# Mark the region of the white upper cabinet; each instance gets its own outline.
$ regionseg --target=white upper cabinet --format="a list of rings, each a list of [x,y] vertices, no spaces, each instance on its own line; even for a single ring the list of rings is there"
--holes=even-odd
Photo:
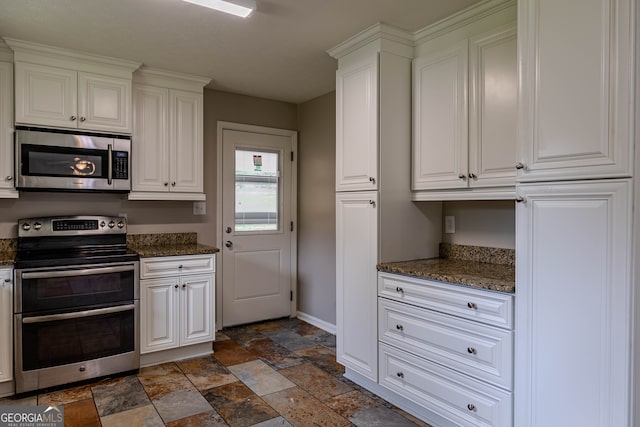
[[[122,60],[75,52],[28,42],[10,39],[3,39],[14,52],[15,68],[15,124],[100,131],[118,133],[131,133],[131,87],[132,73],[141,64]]]
[[[634,0],[521,0],[519,19],[521,81],[518,160],[519,164],[518,181],[563,180],[586,178],[627,177],[632,173],[633,122],[632,117],[633,78],[633,43],[635,11]]]
[[[468,41],[464,40],[451,46],[429,53],[414,60],[414,113],[413,190],[452,188],[466,188],[468,168],[468,104],[467,100],[468,70]]]
[[[514,197],[516,148],[517,102],[517,63],[516,8],[514,0],[491,5],[487,2],[417,33],[416,57],[413,66],[413,118],[412,188],[414,200],[486,199],[509,199]]]
[[[378,152],[378,56],[376,52],[366,55],[339,69],[336,74],[336,118],[336,191],[377,190]]]
[[[135,73],[133,91],[134,128],[132,141],[134,162],[132,188],[129,199],[136,200],[205,200],[203,189],[203,87],[210,80],[197,77],[182,75],[154,69],[144,68]]]
[[[8,62],[0,62],[0,198],[18,198],[18,193],[14,188],[15,179],[13,170],[14,152],[13,133],[14,129],[13,124],[13,64]]]

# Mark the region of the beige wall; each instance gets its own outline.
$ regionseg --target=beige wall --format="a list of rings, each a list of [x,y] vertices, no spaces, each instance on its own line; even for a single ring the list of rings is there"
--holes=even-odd
[[[335,272],[335,91],[299,105],[298,110],[299,137],[298,176],[298,311],[313,316],[330,324],[335,324],[336,313]]]
[[[129,234],[165,232],[197,232],[199,241],[214,246],[216,237],[215,225],[216,219],[216,139],[217,121],[221,120],[291,129],[297,129],[297,112],[296,105],[282,102],[209,90],[204,90],[204,190],[207,196],[207,214],[203,216],[193,216],[192,202],[129,201],[118,195],[110,194],[25,193],[21,193],[18,200],[0,199],[0,238],[17,237],[17,220],[25,217],[79,214],[97,214],[116,215],[122,213],[128,214]]]
[[[455,216],[455,222],[456,230],[455,234],[444,234],[444,224],[443,228],[443,242],[459,244],[515,249],[515,201],[458,201],[443,203],[443,221],[445,216],[451,215]]]

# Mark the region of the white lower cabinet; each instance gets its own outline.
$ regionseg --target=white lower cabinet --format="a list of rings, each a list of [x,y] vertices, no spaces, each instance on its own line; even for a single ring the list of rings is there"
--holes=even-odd
[[[13,309],[13,268],[0,268],[0,383],[13,380],[13,351],[12,329]]]
[[[140,298],[141,302],[141,354],[170,349],[211,341],[215,339],[214,314],[214,286],[214,255],[194,255],[188,256],[153,258],[145,258],[141,260]]]
[[[452,426],[513,426],[513,372],[514,366],[513,295],[482,290],[387,273],[378,273],[378,296],[379,384],[425,409]]]
[[[523,200],[516,206],[517,281],[515,409],[515,424],[519,427],[568,426],[597,427],[630,426],[633,407],[638,405],[638,396],[634,400],[630,392],[633,383],[632,356],[634,335],[632,302],[634,293],[631,278],[632,195],[630,179],[530,185],[519,185],[518,194]]]

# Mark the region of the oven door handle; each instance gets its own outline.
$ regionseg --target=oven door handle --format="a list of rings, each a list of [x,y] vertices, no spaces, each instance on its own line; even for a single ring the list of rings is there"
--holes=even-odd
[[[125,265],[123,266],[119,266],[85,269],[71,270],[49,271],[28,272],[24,272],[20,275],[22,279],[58,278],[63,277],[71,277],[84,276],[98,274],[105,274],[121,272],[134,271],[135,267],[132,265]]]
[[[119,306],[76,312],[42,316],[30,317],[23,317],[22,322],[24,324],[30,324],[72,319],[116,313],[126,311],[135,310],[135,305],[133,304]]]

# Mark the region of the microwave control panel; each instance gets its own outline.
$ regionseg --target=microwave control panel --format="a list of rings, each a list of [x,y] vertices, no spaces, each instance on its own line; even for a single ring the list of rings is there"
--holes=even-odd
[[[113,173],[113,179],[128,179],[128,172],[129,168],[128,161],[128,152],[122,151],[114,151],[112,155]]]

